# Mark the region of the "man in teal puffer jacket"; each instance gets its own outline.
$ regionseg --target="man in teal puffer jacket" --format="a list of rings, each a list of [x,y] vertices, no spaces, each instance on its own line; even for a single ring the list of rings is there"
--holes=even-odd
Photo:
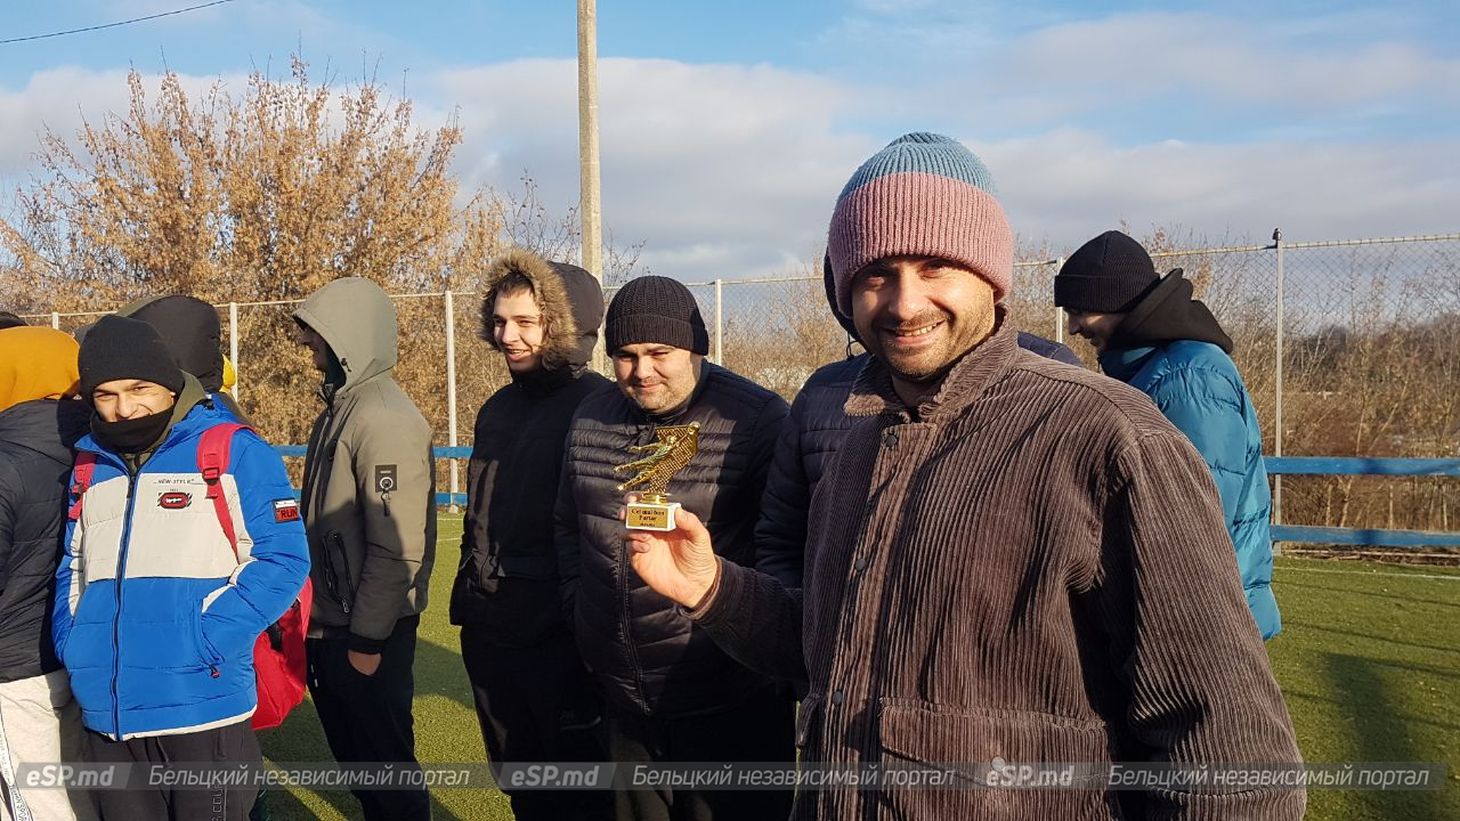
[[[1069,332],[1086,338],[1097,351],[1103,372],[1146,393],[1169,420],[1190,439],[1207,463],[1219,492],[1250,609],[1264,640],[1280,632],[1281,620],[1271,586],[1270,492],[1262,459],[1261,433],[1252,400],[1232,359],[1233,344],[1205,304],[1192,298],[1193,287],[1178,268],[1159,278],[1149,255],[1139,243],[1120,231],[1107,231],[1084,245],[1066,260],[1054,282],[1055,304],[1067,311]]]

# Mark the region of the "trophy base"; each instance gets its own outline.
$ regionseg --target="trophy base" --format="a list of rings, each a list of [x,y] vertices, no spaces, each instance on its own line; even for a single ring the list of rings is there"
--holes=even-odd
[[[663,503],[645,502],[637,502],[626,505],[625,524],[627,529],[661,532],[668,532],[676,529],[674,512],[682,506],[676,502]]]

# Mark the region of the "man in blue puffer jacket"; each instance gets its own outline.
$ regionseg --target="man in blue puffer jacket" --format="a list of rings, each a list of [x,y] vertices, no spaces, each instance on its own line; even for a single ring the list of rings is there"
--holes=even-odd
[[[73,492],[65,535],[65,551],[56,574],[53,639],[81,709],[88,757],[95,763],[260,763],[260,752],[249,721],[257,703],[252,649],[259,634],[288,608],[308,574],[308,553],[298,508],[281,459],[261,438],[246,430],[235,434],[220,482],[236,538],[236,552],[224,530],[198,464],[199,440],[209,428],[234,421],[232,415],[213,405],[196,378],[179,369],[153,327],[137,320],[108,315],[95,324],[82,345],[78,359],[81,395],[92,404],[91,433],[76,442],[77,452],[94,456],[92,475],[79,500]],[[246,818],[255,790],[158,789],[99,790],[94,793],[103,819]]]
[[[1207,463],[1220,495],[1250,610],[1265,640],[1281,631],[1280,615],[1271,588],[1270,492],[1262,457],[1261,433],[1252,400],[1230,355],[1234,346],[1208,308],[1192,297],[1193,287],[1178,268],[1159,278],[1149,255],[1137,241],[1118,231],[1108,231],[1081,246],[1064,264],[1054,281],[1055,304],[1067,311],[1069,332],[1086,338],[1097,351],[1103,372],[1148,394],[1166,417],[1188,437]]]

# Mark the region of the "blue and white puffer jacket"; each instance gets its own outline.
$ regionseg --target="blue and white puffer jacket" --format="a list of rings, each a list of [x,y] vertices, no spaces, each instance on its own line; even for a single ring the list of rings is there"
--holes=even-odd
[[[134,476],[120,458],[89,435],[77,442],[77,450],[96,453],[94,474],[77,520],[67,524],[64,555],[58,568],[52,630],[57,652],[68,671],[85,726],[114,740],[200,731],[248,719],[257,705],[253,650],[257,636],[286,611],[308,575],[309,561],[304,529],[282,460],[266,442],[251,431],[238,431],[232,439],[229,463],[221,481],[237,535],[237,559],[221,526],[197,464],[198,441],[209,427],[235,420],[226,410],[201,401],[179,420]]]
[[[1146,393],[1169,421],[1188,437],[1207,464],[1219,492],[1223,515],[1235,548],[1237,563],[1250,611],[1263,638],[1270,639],[1282,629],[1279,610],[1271,588],[1273,561],[1270,527],[1271,496],[1262,454],[1261,434],[1255,408],[1233,360],[1217,345],[1207,341],[1180,340],[1160,345],[1109,351],[1099,357],[1104,373]]]

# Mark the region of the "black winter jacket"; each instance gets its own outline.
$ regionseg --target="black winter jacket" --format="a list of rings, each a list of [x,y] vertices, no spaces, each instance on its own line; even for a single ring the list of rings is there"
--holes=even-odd
[[[32,400],[15,405],[0,413],[0,683],[39,676],[62,667],[53,650],[51,610],[56,569],[60,558],[67,508],[67,488],[73,461],[72,444],[87,431],[91,410],[84,402],[72,400]]]
[[[548,262],[521,251],[506,255],[487,273],[488,291],[482,307],[484,335],[490,335],[497,282],[513,272],[529,279],[546,322],[542,368],[518,376],[488,399],[477,416],[468,477],[468,503],[462,542],[462,554],[450,601],[451,623],[479,627],[483,636],[502,647],[531,646],[567,629],[560,607],[558,561],[554,540],[553,515],[563,459],[565,437],[575,411],[586,397],[613,386],[609,380],[586,369],[604,310],[600,286],[587,272],[573,266]]]
[[[602,682],[605,698],[620,709],[662,718],[710,713],[733,707],[771,685],[770,681],[733,661],[672,602],[650,589],[632,570],[626,552],[623,523],[616,516],[624,495],[615,488],[626,478],[612,469],[633,459],[627,448],[653,441],[655,425],[700,423],[698,455],[670,483],[671,498],[706,522],[718,554],[735,563],[750,566],[754,557],[753,531],[775,442],[788,413],[787,403],[774,393],[730,371],[707,362],[699,385],[686,408],[669,419],[651,419],[619,391],[602,392],[582,403],[570,429],[555,521],[564,599],[584,661]]]

